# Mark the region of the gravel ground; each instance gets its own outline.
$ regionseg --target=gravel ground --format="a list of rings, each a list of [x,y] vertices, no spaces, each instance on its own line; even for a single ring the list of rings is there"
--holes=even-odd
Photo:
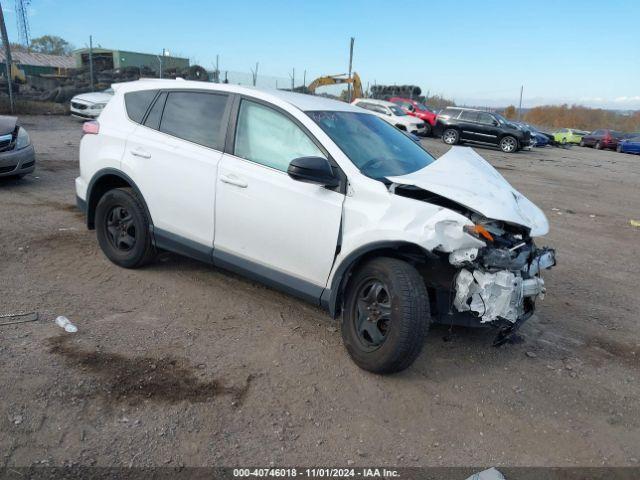
[[[164,252],[152,266],[136,271],[120,269],[106,260],[75,206],[73,179],[77,176],[80,123],[70,118],[26,116],[21,119],[33,138],[38,157],[37,172],[20,180],[0,180],[0,243],[1,313],[38,311],[40,321],[0,327],[0,466],[58,465],[141,466],[164,465],[332,465],[447,466],[451,465],[594,466],[638,465],[640,454],[640,336],[638,332],[640,229],[630,226],[629,219],[640,219],[640,157],[575,147],[568,149],[549,148],[509,155],[490,149],[477,149],[519,190],[544,209],[551,222],[551,233],[541,242],[557,248],[559,264],[545,276],[549,292],[535,315],[521,330],[525,342],[492,349],[493,332],[433,327],[416,364],[401,374],[383,377],[361,371],[347,358],[336,323],[317,309],[288,296],[195,261]],[[65,334],[52,321],[63,313],[80,328],[76,335]],[[436,157],[449,148],[434,138],[423,141]]]

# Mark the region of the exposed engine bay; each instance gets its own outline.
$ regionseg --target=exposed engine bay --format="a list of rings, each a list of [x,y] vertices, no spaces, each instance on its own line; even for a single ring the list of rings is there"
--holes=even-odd
[[[533,310],[535,300],[544,298],[545,286],[541,272],[555,265],[555,250],[548,248],[537,248],[524,229],[512,226],[508,226],[501,222],[483,220],[476,217],[471,219],[475,222],[474,232],[486,241],[487,247],[462,249],[449,253],[449,262],[456,267],[461,267],[455,278],[453,306],[459,312],[470,312],[479,318],[482,323],[494,321],[500,319],[514,323]]]

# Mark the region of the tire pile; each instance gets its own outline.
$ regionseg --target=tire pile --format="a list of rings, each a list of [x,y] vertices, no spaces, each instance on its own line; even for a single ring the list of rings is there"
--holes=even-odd
[[[58,87],[47,89],[39,88],[27,80],[27,84],[17,85],[20,98],[26,100],[60,103],[66,103],[76,95],[91,91],[90,71],[84,70],[77,70],[67,78],[57,79]],[[94,73],[94,91],[107,89],[114,83],[133,81],[143,78],[157,78],[158,74],[148,67],[126,67],[121,69],[102,70]],[[186,69],[167,69],[163,71],[163,78],[174,78],[179,77],[189,80],[209,81],[208,72],[202,67],[197,64]]]

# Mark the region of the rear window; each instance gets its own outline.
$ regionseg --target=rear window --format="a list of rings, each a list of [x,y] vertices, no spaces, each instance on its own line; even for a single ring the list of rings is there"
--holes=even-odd
[[[450,108],[446,108],[439,114],[442,116],[453,118],[457,118],[461,111],[460,109]]]
[[[160,131],[198,144],[219,150],[222,150],[224,144],[223,133],[223,119],[227,101],[227,95],[199,92],[186,92],[169,92],[165,105],[160,126]]]
[[[137,123],[141,123],[149,106],[157,94],[158,90],[142,90],[140,91],[130,92],[125,94],[124,97],[127,114],[131,120]]]

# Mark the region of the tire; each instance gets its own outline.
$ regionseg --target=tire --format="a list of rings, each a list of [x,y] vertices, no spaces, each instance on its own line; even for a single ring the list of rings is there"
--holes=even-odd
[[[432,127],[429,123],[425,122],[425,129],[423,135],[423,137],[430,137],[432,132]]]
[[[585,147],[585,144],[583,140],[581,139],[579,143],[580,148],[581,147]]]
[[[428,296],[424,281],[415,268],[408,263],[394,258],[380,257],[370,261],[357,270],[347,285],[341,330],[343,341],[347,351],[355,363],[362,369],[379,374],[399,372],[410,366],[418,356],[424,343],[430,321],[430,312]],[[378,320],[371,321],[372,316]]]
[[[561,143],[563,144],[561,145],[566,145],[567,143],[567,142],[566,138],[563,138]]]
[[[503,153],[515,153],[518,149],[518,142],[516,138],[510,135],[506,135],[500,140],[499,147]]]
[[[602,148],[600,142],[601,141],[597,141],[594,146],[595,149],[597,150],[601,150]]]
[[[616,152],[621,153],[622,153],[622,145],[618,144],[616,147]]]
[[[443,132],[442,139],[444,143],[450,145],[454,145],[458,144],[460,140],[460,136],[458,131],[455,129],[449,128],[451,129],[447,129]]]
[[[96,207],[95,218],[95,223],[98,241],[105,255],[114,263],[125,268],[138,268],[149,262],[153,257],[155,253],[149,229],[149,219],[140,199],[131,188],[117,188],[108,191],[101,197]]]

